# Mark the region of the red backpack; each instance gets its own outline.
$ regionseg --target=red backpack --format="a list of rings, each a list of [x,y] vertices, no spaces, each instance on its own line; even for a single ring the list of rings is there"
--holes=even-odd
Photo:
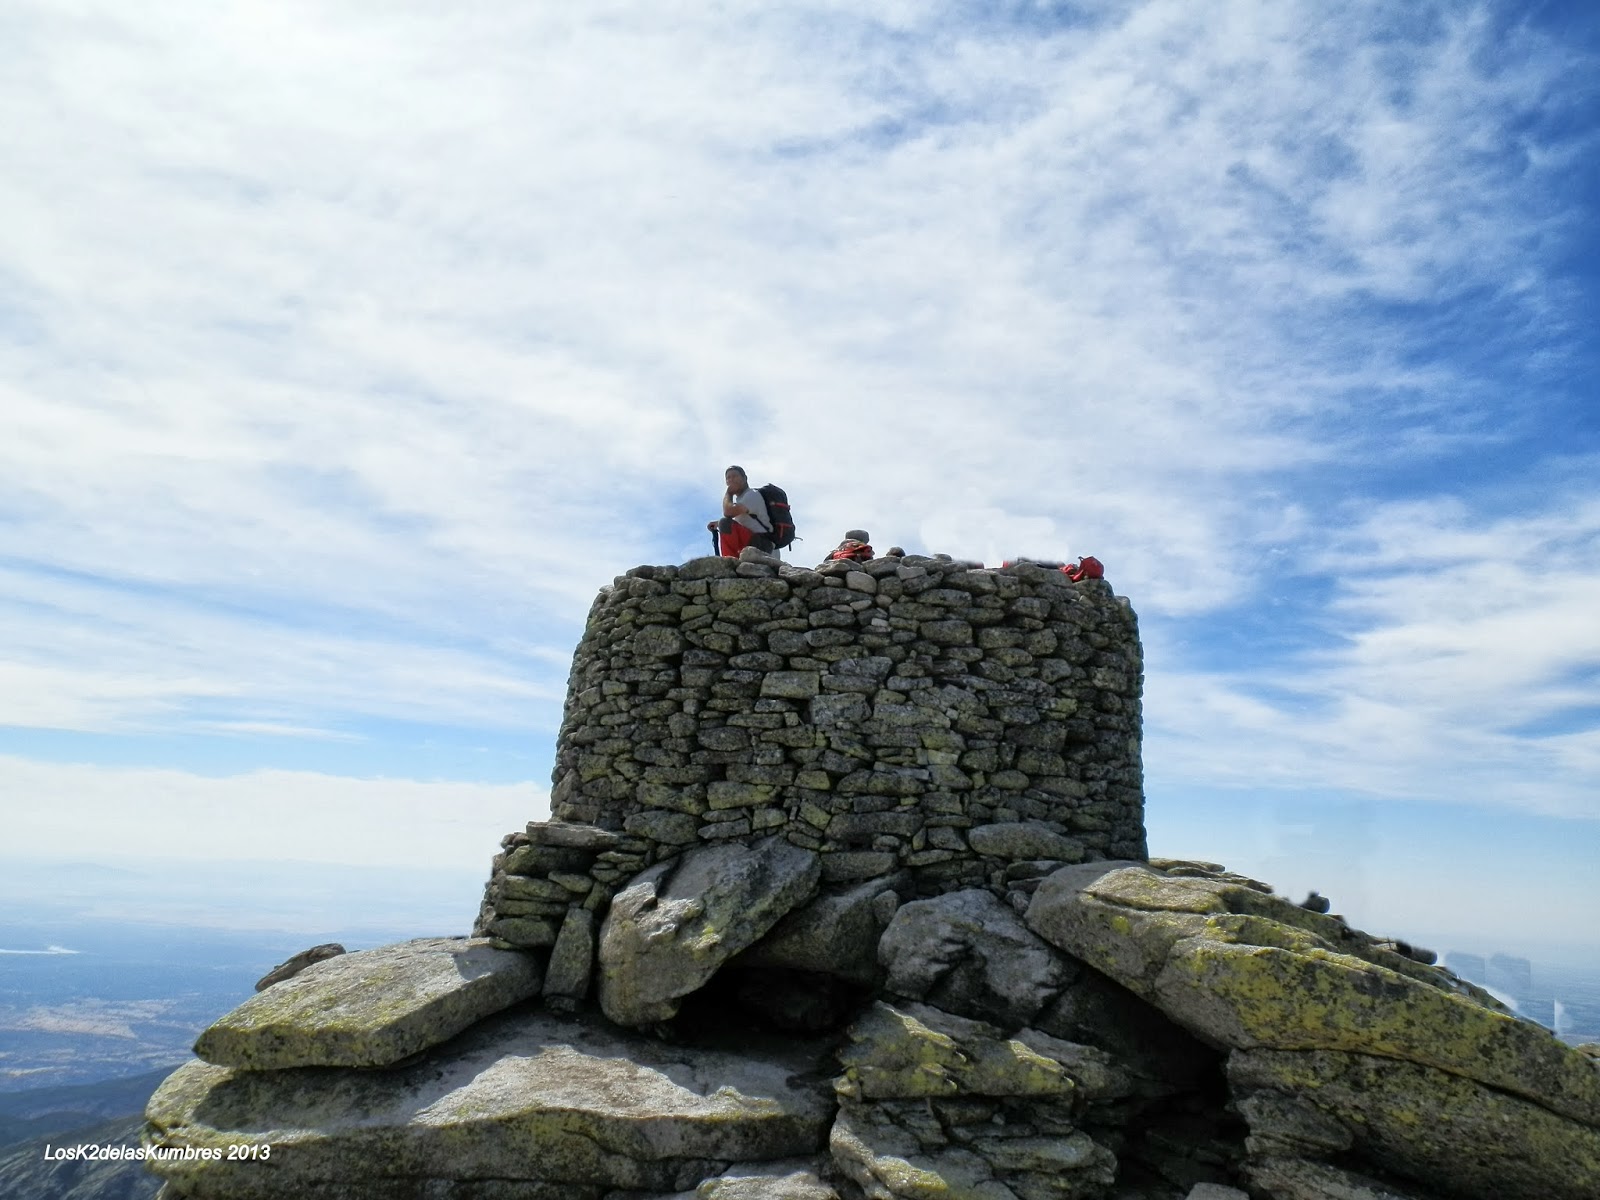
[[[842,560],[869,561],[875,556],[871,545],[852,539],[847,539],[828,555],[828,561]]]
[[[1097,558],[1089,555],[1084,555],[1075,566],[1065,566],[1061,568],[1074,583],[1087,579],[1104,579],[1104,566]]]

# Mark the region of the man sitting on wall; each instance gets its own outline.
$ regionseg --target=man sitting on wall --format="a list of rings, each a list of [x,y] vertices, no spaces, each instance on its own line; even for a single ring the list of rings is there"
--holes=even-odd
[[[751,545],[767,553],[777,553],[770,535],[771,527],[765,502],[759,491],[750,486],[747,475],[742,466],[729,466],[725,473],[726,490],[722,499],[723,518],[709,522],[707,528],[716,534],[719,553],[725,557],[737,557],[741,550]]]

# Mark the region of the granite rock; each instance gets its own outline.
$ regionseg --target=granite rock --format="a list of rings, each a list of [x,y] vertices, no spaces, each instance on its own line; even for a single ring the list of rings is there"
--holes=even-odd
[[[1086,858],[1086,849],[1082,842],[1059,832],[1039,821],[1017,821],[979,826],[968,831],[968,842],[977,853],[1013,860],[1053,860],[1059,863],[1076,863]]]
[[[881,978],[878,956],[881,939],[900,903],[888,880],[878,879],[848,887],[844,890],[822,894],[782,918],[769,933],[736,960],[743,966],[776,967],[836,976],[852,983],[871,985]]]
[[[822,1146],[834,1110],[820,1075],[822,1047],[790,1040],[783,1049],[676,1048],[591,1021],[534,1013],[506,1013],[406,1065],[385,1070],[319,1069],[240,1071],[195,1061],[168,1078],[149,1102],[147,1145],[171,1152],[244,1149],[240,1158],[174,1158],[154,1165],[180,1196],[265,1200],[294,1196],[362,1200],[417,1200],[431,1196],[529,1195],[594,1200],[610,1189],[677,1191],[721,1173],[727,1163],[808,1155]],[[470,1190],[472,1179],[507,1184],[510,1190],[486,1193]]]
[[[1591,1126],[1600,1125],[1600,1071],[1541,1026],[1515,1018],[1462,991],[1448,973],[1381,949],[1337,920],[1253,888],[1222,880],[1172,876],[1141,864],[1097,863],[1064,868],[1041,884],[1027,912],[1027,924],[1048,941],[1115,979],[1211,1044],[1234,1049],[1334,1050],[1374,1055],[1434,1067],[1540,1103],[1552,1111]]]
[[[1320,1114],[1330,1125],[1346,1127],[1350,1144],[1367,1163],[1449,1193],[1512,1200],[1589,1200],[1600,1195],[1600,1128],[1559,1115],[1540,1103],[1438,1068],[1374,1055],[1323,1050],[1290,1051],[1258,1049],[1234,1052],[1229,1058],[1228,1077],[1237,1098],[1285,1094]],[[1243,1109],[1252,1123],[1252,1136],[1269,1139],[1268,1150],[1282,1149],[1275,1122],[1263,1118],[1263,1110],[1245,1103]],[[1256,1169],[1265,1179],[1282,1169]]]
[[[818,855],[773,836],[749,846],[716,845],[699,848],[642,872],[615,896],[599,936],[600,1004],[607,1016],[621,1026],[643,1026],[667,1020],[675,1014],[682,999],[702,986],[726,960],[757,942],[786,914],[811,898],[818,886],[820,871]]]
[[[887,973],[886,987],[889,992],[928,1003],[957,1014],[985,1019],[1013,1028],[1033,1020],[1075,976],[1072,965],[1028,927],[1014,911],[985,890],[970,889],[905,904],[894,915],[878,946],[879,959]]]
[[[495,949],[481,939],[430,938],[336,956],[310,966],[293,977],[264,990],[219,1019],[200,1035],[194,1050],[203,1060],[221,1066],[266,1070],[308,1066],[388,1066],[450,1038],[487,1016],[538,993],[542,977],[539,962],[523,952]]]

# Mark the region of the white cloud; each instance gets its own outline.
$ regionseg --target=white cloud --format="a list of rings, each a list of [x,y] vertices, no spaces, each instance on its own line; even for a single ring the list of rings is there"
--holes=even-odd
[[[403,625],[372,631],[373,614],[310,614],[234,611],[179,593],[123,592],[83,581],[0,570],[7,594],[0,611],[0,725],[98,732],[289,730],[298,722],[315,738],[348,736],[336,726],[372,718],[502,729],[551,729],[558,719],[568,654],[487,634],[460,645],[430,643]]]
[[[1421,354],[1404,325],[1375,308],[1487,295],[1513,338],[1537,315],[1541,352],[1571,319],[1548,261],[1569,212],[1546,186],[1573,151],[1527,118],[1562,105],[1562,82],[1586,64],[1479,5],[1413,15],[1382,4],[1099,4],[1070,11],[897,5],[448,10],[403,2],[374,13],[306,3],[137,5],[14,3],[0,19],[0,153],[9,165],[0,200],[0,562],[6,563],[0,723],[75,730],[308,729],[317,737],[368,717],[549,730],[567,652],[595,587],[631,563],[699,550],[695,496],[709,509],[722,466],[734,459],[789,487],[818,556],[848,527],[965,556],[1099,554],[1161,648],[1191,620],[1247,603],[1349,519],[1327,499],[1354,465],[1373,472],[1499,431],[1506,408],[1470,370]],[[1510,802],[1589,812],[1577,792],[1597,753],[1585,732],[1534,739],[1513,729],[1586,699],[1587,685],[1563,680],[1600,567],[1535,568],[1514,598],[1471,526],[1390,506],[1373,566],[1459,539],[1467,557],[1388,577],[1349,574],[1333,608],[1301,618],[1350,640],[1288,673],[1152,673],[1155,768],[1414,793],[1486,779]]]
[[[1329,641],[1273,668],[1213,673],[1154,672],[1150,683],[1151,759],[1166,779],[1350,789],[1374,795],[1454,801],[1600,819],[1594,783],[1600,763],[1600,504],[1585,494],[1554,493],[1545,507],[1502,517],[1484,516],[1459,501],[1377,504],[1311,561],[1334,576],[1334,597],[1317,619]]]
[[[485,879],[501,835],[549,815],[548,790],[530,783],[498,785],[378,778],[356,779],[302,771],[265,770],[214,778],[183,771],[51,763],[0,755],[0,793],[5,799],[8,855],[54,861],[163,860],[198,868],[247,860],[371,867],[482,870]]]

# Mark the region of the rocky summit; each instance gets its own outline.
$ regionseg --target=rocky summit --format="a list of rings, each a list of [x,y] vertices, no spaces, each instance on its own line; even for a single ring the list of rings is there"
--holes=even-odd
[[[1600,1195],[1600,1047],[1569,1047],[1401,941],[1372,936],[1215,864],[1145,857],[1139,760],[1140,653],[1133,610],[1105,584],[1027,563],[996,570],[944,558],[895,557],[804,570],[747,550],[741,558],[635,569],[600,594],[576,657],[557,757],[552,817],[502,838],[470,938],[432,938],[295,965],[211,1028],[150,1101],[144,1139],[167,1200],[1506,1200],[1591,1200]]]

